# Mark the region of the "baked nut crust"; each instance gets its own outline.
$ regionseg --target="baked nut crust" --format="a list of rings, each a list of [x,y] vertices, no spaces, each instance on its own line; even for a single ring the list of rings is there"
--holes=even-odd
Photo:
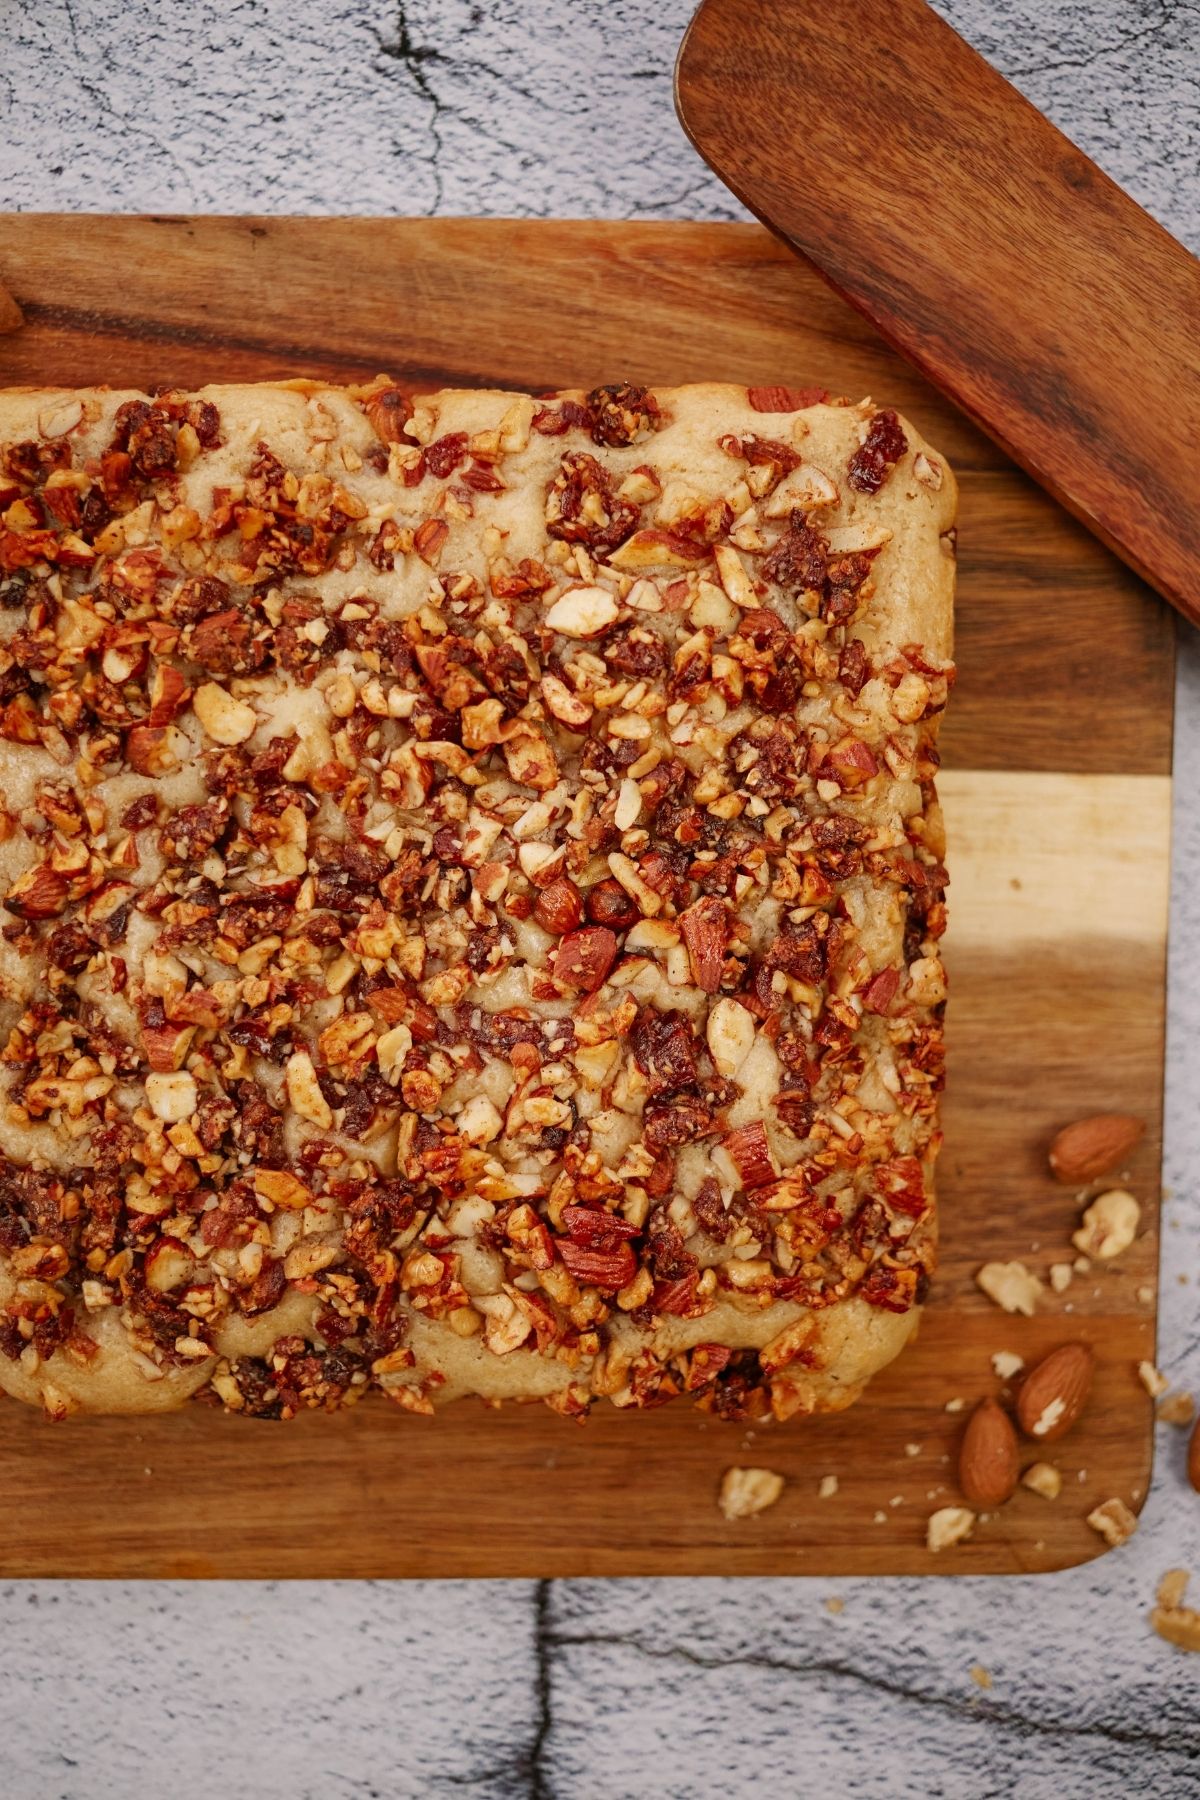
[[[373,1387],[417,1413],[461,1395],[543,1399],[561,1413],[656,1404],[681,1392],[726,1419],[846,1407],[914,1330],[934,1259],[933,1169],[942,1065],[944,882],[935,736],[951,679],[954,481],[944,462],[895,413],[787,388],[616,386],[548,397],[452,390],[411,400],[383,378],[357,390],[300,382],[159,394],[10,390],[0,401],[0,1387],[51,1412],[149,1412],[199,1397],[251,1415],[348,1404]]]

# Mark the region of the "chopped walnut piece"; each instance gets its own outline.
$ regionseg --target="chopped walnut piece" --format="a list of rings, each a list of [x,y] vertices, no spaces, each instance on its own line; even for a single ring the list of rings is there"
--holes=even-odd
[[[1115,1189],[1101,1194],[1084,1210],[1082,1226],[1073,1235],[1072,1241],[1083,1254],[1098,1260],[1112,1260],[1129,1248],[1136,1236],[1140,1220],[1140,1207],[1134,1196],[1125,1190]]]
[[[976,1283],[985,1294],[1006,1312],[1034,1316],[1039,1295],[1044,1291],[1041,1281],[1019,1260],[1005,1263],[989,1263],[982,1266],[976,1274]]]
[[[1087,1515],[1087,1524],[1113,1548],[1125,1542],[1134,1534],[1137,1528],[1137,1519],[1122,1499],[1115,1497],[1100,1504]]]
[[[1190,1425],[1195,1413],[1195,1400],[1189,1392],[1177,1391],[1164,1396],[1156,1408],[1156,1416],[1158,1420],[1181,1428]]]
[[[951,1506],[936,1510],[928,1519],[926,1536],[927,1548],[932,1552],[937,1553],[961,1543],[971,1536],[976,1520],[976,1514],[968,1508]]]
[[[1189,1571],[1173,1568],[1162,1577],[1156,1593],[1156,1603],[1150,1614],[1151,1625],[1158,1635],[1176,1647],[1188,1651],[1200,1651],[1200,1612],[1183,1604],[1190,1578]]]
[[[1028,1467],[1021,1476],[1022,1484],[1045,1499],[1054,1500],[1060,1495],[1062,1484],[1061,1473],[1057,1468],[1047,1462],[1036,1462]]]
[[[782,1494],[785,1483],[782,1475],[765,1468],[731,1467],[723,1476],[719,1496],[719,1507],[726,1519],[731,1521],[755,1515],[775,1504]]]

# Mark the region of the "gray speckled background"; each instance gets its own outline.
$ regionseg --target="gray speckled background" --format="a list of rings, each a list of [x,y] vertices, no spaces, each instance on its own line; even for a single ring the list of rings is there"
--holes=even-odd
[[[16,1583],[0,1589],[0,1741],[6,1800],[154,1800],[165,1794],[244,1800],[360,1800],[458,1794],[566,1800],[705,1800],[753,1794],[1043,1800],[1200,1795],[1200,1664],[1153,1638],[1144,1619],[1158,1578],[1171,1565],[1200,1567],[1200,1503],[1183,1481],[1183,1435],[1160,1425],[1156,1479],[1137,1537],[1119,1552],[1065,1576],[998,1581],[165,1584]],[[690,0],[363,0],[123,0],[2,0],[0,21],[0,203],[22,209],[419,212],[732,218],[740,211],[689,150],[673,118],[669,75]],[[951,21],[1180,238],[1200,249],[1200,8],[1191,0],[940,0]],[[1200,942],[1200,648],[1184,633],[1179,689],[1165,1252],[1160,1361],[1178,1384],[1200,1390],[1195,1288],[1200,1258],[1194,1179],[1200,1164],[1200,976],[1192,947]],[[992,1672],[987,1693],[970,1681],[972,1663]],[[821,1603],[836,1592],[846,1607],[836,1618]]]

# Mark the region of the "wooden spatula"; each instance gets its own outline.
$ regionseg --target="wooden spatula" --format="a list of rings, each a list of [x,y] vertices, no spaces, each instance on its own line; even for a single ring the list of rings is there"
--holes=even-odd
[[[895,346],[1062,503],[1193,622],[1200,622],[1200,265],[920,0],[704,0],[683,43],[675,76],[678,113],[695,146],[739,199],[786,239]]]

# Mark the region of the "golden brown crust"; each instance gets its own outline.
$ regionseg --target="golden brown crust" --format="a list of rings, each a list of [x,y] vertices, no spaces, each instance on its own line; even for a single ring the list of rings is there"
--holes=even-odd
[[[726,1418],[847,1406],[912,1332],[932,1260],[944,912],[934,736],[951,677],[953,477],[896,414],[779,389],[618,387],[549,398],[453,390],[409,402],[384,379],[355,391],[302,382],[148,397],[104,391],[0,393],[0,884],[7,923],[0,934],[0,1386],[53,1412],[158,1410],[195,1392],[255,1414],[345,1404],[375,1386],[412,1411],[464,1393],[543,1399],[563,1412],[656,1402],[682,1390]]]

